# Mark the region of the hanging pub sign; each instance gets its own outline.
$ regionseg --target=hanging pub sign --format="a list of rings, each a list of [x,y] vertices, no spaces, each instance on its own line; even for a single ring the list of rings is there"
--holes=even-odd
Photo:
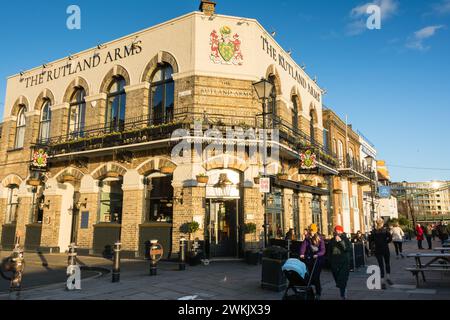
[[[48,163],[48,155],[44,149],[38,149],[40,150],[36,150],[33,154],[32,162],[31,166],[36,169],[46,170]]]
[[[301,153],[300,156],[301,163],[300,168],[303,170],[311,170],[317,168],[317,161],[316,156],[311,149]]]

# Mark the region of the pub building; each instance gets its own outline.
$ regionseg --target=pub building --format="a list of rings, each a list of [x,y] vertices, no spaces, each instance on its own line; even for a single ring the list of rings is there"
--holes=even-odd
[[[322,121],[322,90],[256,20],[216,14],[214,1],[202,1],[199,10],[127,36],[43,65],[8,78],[0,147],[0,232],[2,250],[11,249],[17,241],[29,251],[64,252],[73,241],[82,255],[101,255],[110,251],[116,241],[120,239],[125,257],[144,257],[149,240],[157,239],[164,247],[164,258],[177,258],[180,238],[198,239],[203,242],[209,258],[241,257],[246,249],[264,245],[264,240],[282,238],[291,227],[298,235],[314,221],[324,235],[330,235],[333,221],[330,200],[331,177],[338,174],[336,158],[324,144],[324,131]],[[265,142],[254,157],[251,138],[222,139],[228,148],[223,152],[207,148],[207,129],[224,134],[229,128],[260,131],[265,128],[271,131],[264,140],[257,134],[256,143]],[[189,142],[195,131],[201,135],[195,140],[206,152],[193,152],[188,162],[173,156],[173,150],[181,141]],[[272,87],[265,100],[259,97],[254,84],[264,78]],[[265,171],[270,180],[270,193],[263,195],[261,185]],[[196,221],[200,227],[194,234],[186,234],[183,226]],[[256,224],[256,233],[245,234],[245,225]],[[181,140],[172,134],[178,131],[187,134]],[[244,154],[237,152],[239,143],[244,146]],[[271,147],[270,157],[260,157]],[[193,143],[188,149],[197,150]]]

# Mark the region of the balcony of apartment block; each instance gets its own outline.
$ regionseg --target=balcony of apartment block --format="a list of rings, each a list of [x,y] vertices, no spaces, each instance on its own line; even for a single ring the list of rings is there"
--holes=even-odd
[[[349,179],[354,180],[363,185],[367,185],[374,182],[374,174],[369,168],[365,166],[359,161],[355,158],[348,155],[344,158],[340,158],[338,163],[338,170],[341,176],[345,177]]]

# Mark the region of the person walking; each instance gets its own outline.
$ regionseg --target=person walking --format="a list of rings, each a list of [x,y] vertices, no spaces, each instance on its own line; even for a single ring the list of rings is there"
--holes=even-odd
[[[446,227],[442,221],[440,222],[439,222],[436,228],[436,233],[438,237],[441,241],[442,246],[444,246],[445,242],[448,240],[449,236],[449,231],[447,227],[447,225]]]
[[[419,224],[417,224],[416,229],[416,237],[418,244],[418,248],[419,250],[423,250],[422,241],[423,243],[424,237],[424,233],[421,225]]]
[[[334,230],[334,236],[329,245],[328,258],[330,262],[331,269],[334,280],[335,280],[336,286],[340,291],[340,296],[342,300],[347,300],[347,283],[349,278],[350,270],[350,262],[352,249],[351,248],[351,243],[344,233],[344,230],[342,226],[336,226]]]
[[[381,273],[382,283],[382,289],[387,289],[386,282],[390,285],[394,285],[390,278],[391,269],[390,266],[390,256],[389,243],[392,242],[392,237],[390,232],[385,228],[383,219],[379,219],[376,223],[376,229],[373,235],[373,239],[375,246],[375,255],[379,265]]]
[[[404,231],[400,228],[398,223],[395,223],[393,228],[391,232],[392,238],[394,245],[397,259],[399,259],[399,255],[401,258],[405,258],[402,251],[403,247],[404,235]]]
[[[433,228],[431,224],[430,224],[426,226],[425,231],[425,235],[427,242],[428,246],[428,250],[432,250],[432,244]]]
[[[300,259],[305,261],[309,272],[312,277],[311,284],[315,286],[316,290],[316,300],[320,300],[322,289],[320,279],[322,267],[326,251],[324,239],[318,234],[318,228],[316,224],[312,224],[309,228],[305,239],[302,243],[300,250]]]

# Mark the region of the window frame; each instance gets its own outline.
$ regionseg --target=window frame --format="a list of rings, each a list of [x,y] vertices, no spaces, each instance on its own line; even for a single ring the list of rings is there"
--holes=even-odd
[[[85,121],[86,115],[86,90],[82,87],[78,87],[74,92],[71,97],[69,106],[68,121],[68,135],[74,139],[83,138],[86,125]],[[71,129],[71,113],[75,108],[77,112],[77,120],[74,124],[75,127],[73,131]],[[77,94],[80,93],[80,95]]]
[[[125,86],[127,85],[126,80],[121,76],[116,76],[111,83],[108,90],[107,97],[107,106],[105,116],[105,126],[109,133],[116,132],[120,132],[124,131],[126,115],[126,98],[127,100]],[[118,102],[117,118],[116,123],[113,123],[112,105],[117,97],[119,99]],[[116,83],[118,90],[111,92],[112,88]],[[123,118],[122,120],[121,116],[123,110]],[[123,109],[122,111],[122,103],[123,105]]]
[[[175,102],[175,82],[173,78],[173,68],[169,63],[164,63],[159,66],[153,73],[151,79],[149,99],[149,108],[150,120],[152,125],[159,125],[166,124],[172,122],[174,118]],[[162,88],[162,105],[161,116],[158,120],[155,116],[156,115],[154,103],[154,96],[158,88]],[[168,89],[172,84],[172,107],[168,109],[167,101],[168,93]],[[158,72],[161,72],[162,76],[160,80],[154,82],[154,79]],[[170,74],[168,74],[168,70],[170,70]]]
[[[50,99],[45,99],[45,100],[41,109],[41,113],[39,127],[39,139],[40,143],[47,143],[51,136],[51,121],[52,115],[51,108],[52,104]],[[43,131],[42,129],[45,124],[47,127],[47,137],[44,138],[42,135]],[[43,119],[44,114],[44,110],[47,108],[48,110],[46,114],[47,114],[47,118]]]
[[[26,111],[26,107],[22,106],[19,111],[16,122],[15,138],[14,145],[14,149],[23,149],[24,147],[25,140],[26,126],[26,117],[25,113]],[[23,122],[22,124],[22,120],[23,118]]]
[[[17,212],[19,204],[19,186],[17,185],[9,185],[7,188],[7,198],[6,205],[5,220],[5,224],[13,224],[17,222]],[[14,197],[14,190],[17,190],[16,198],[16,202],[12,202]],[[12,215],[11,216],[13,206],[15,209],[13,218]]]

